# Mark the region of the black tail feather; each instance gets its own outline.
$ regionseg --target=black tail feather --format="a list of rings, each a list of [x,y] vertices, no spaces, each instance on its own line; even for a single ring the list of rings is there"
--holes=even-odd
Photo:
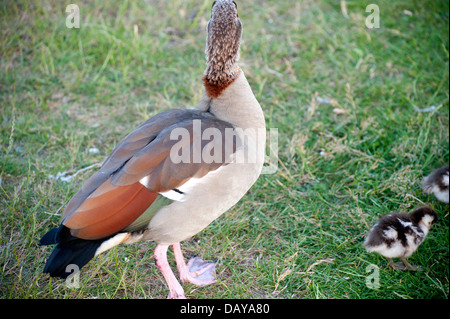
[[[40,240],[40,245],[53,245],[58,243],[58,235],[61,227],[57,228],[54,228],[45,234]]]
[[[80,269],[90,261],[95,255],[95,253],[100,245],[109,238],[97,240],[88,240],[77,238],[71,235],[68,228],[61,224],[60,227],[52,229],[41,238],[40,243],[42,245],[48,245],[57,244],[57,245],[48,259],[43,271],[44,273],[48,273],[53,277],[67,278],[73,271],[73,266],[76,265]]]

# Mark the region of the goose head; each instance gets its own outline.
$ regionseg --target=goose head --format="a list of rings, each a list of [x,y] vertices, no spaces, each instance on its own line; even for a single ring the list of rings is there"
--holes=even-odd
[[[240,70],[237,64],[239,57],[239,51],[242,33],[242,24],[238,16],[237,5],[235,1],[229,0],[216,0],[212,6],[212,14],[207,26],[207,40],[206,49],[207,69],[203,80],[211,85],[222,87],[229,85],[239,74]]]

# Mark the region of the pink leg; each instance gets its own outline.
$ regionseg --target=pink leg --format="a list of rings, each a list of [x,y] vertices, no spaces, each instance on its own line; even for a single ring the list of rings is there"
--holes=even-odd
[[[167,260],[167,251],[169,246],[165,245],[157,245],[154,252],[154,256],[156,261],[157,268],[158,267],[165,279],[170,291],[167,299],[186,299],[183,289],[173,273]]]
[[[186,265],[181,249],[180,242],[172,245],[178,270],[180,275],[180,279],[183,284],[188,281],[195,285],[200,286],[205,286],[216,282],[215,263],[208,263],[204,262],[201,258],[197,257],[191,258],[187,265]]]

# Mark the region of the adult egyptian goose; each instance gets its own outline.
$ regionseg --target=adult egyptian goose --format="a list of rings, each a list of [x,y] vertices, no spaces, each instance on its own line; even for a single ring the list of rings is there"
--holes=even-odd
[[[449,203],[449,165],[439,168],[434,171],[423,180],[422,186],[425,192],[430,194],[433,193],[437,199],[445,203]]]
[[[157,264],[169,287],[169,298],[185,298],[184,291],[168,264],[166,252],[172,245],[181,281],[187,281],[200,286],[215,282],[215,268],[213,263],[207,263],[197,257],[192,259],[186,265],[179,244],[199,232],[240,200],[258,178],[263,166],[265,150],[265,120],[261,107],[256,99],[244,74],[238,65],[242,27],[235,2],[230,0],[216,0],[212,7],[212,15],[207,27],[207,45],[206,49],[207,67],[203,77],[204,95],[196,109],[173,109],[162,112],[146,121],[119,143],[97,172],[89,178],[69,202],[63,213],[61,225],[45,234],[40,241],[41,245],[57,244],[45,266],[44,273],[64,278],[71,274],[65,270],[68,265],[75,264],[80,268],[95,256],[121,243],[131,244],[140,241],[153,241],[157,243],[154,255]]]
[[[417,249],[424,240],[428,233],[430,228],[437,220],[437,213],[432,209],[428,207],[422,207],[415,210],[410,214],[400,213],[391,213],[381,218],[370,230],[363,244],[368,252],[376,252],[387,258],[389,265],[395,269],[416,271],[421,268],[414,266],[407,262],[406,258],[410,257]],[[394,263],[392,258],[401,258],[402,263]]]

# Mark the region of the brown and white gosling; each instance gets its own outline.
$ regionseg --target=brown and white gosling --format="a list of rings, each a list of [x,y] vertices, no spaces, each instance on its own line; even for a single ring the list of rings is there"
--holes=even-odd
[[[368,252],[375,252],[387,258],[389,265],[395,269],[403,270],[420,271],[421,268],[410,264],[406,259],[416,251],[427,235],[431,227],[438,219],[437,213],[429,207],[420,207],[409,214],[403,213],[392,213],[382,217],[370,230],[363,244]],[[392,258],[400,258],[402,262],[394,263]]]
[[[449,165],[447,165],[438,169],[437,169],[427,176],[422,183],[423,190],[429,194],[433,193],[438,200],[445,203],[449,203]]]

